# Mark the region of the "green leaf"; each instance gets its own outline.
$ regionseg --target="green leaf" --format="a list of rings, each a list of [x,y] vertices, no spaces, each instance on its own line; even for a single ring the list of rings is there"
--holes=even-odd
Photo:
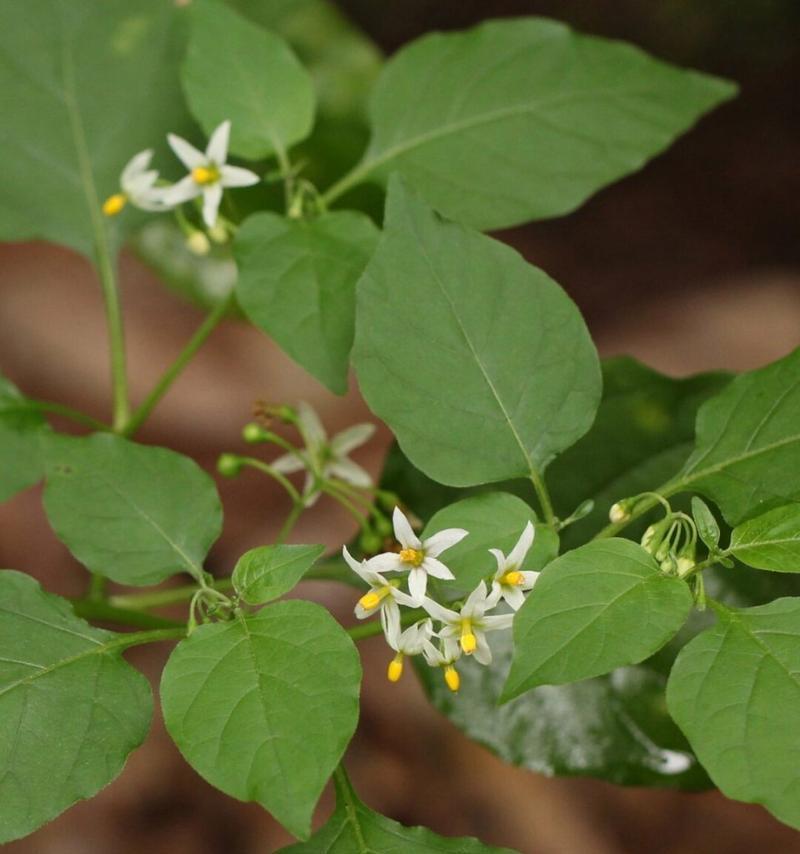
[[[717,503],[728,523],[735,525],[747,518],[791,501],[800,499],[800,348],[788,356],[761,369],[737,376],[722,393],[707,402],[698,412],[695,450],[679,475],[671,484],[669,493],[696,489]]]
[[[800,726],[800,599],[786,598],[758,607],[735,612],[717,605],[718,623],[691,641],[679,655],[669,679],[667,694],[668,709],[691,743],[697,755],[721,791],[733,799],[762,804],[783,822],[800,829],[800,745],[796,737]]]
[[[444,222],[396,180],[389,192],[386,232],[358,285],[354,360],[362,391],[371,409],[390,425],[407,457],[431,478],[451,485],[464,486],[539,473],[551,459],[578,439],[591,425],[600,397],[600,374],[596,351],[579,312],[560,287],[507,246],[458,225]]]
[[[349,637],[324,609],[313,603],[295,600],[271,604],[253,616],[243,616],[232,622],[203,625],[177,646],[162,675],[161,695],[166,727],[187,761],[209,782],[229,795],[247,801],[257,801],[296,836],[307,839],[313,809],[327,780],[338,763],[357,724],[361,670],[358,655]]]
[[[475,839],[469,838],[444,838],[423,827],[406,827],[369,809],[358,798],[348,780],[339,772],[335,777],[337,800],[336,809],[323,827],[307,842],[303,842],[281,849],[280,854],[439,854],[513,854],[510,849],[487,846]]]
[[[735,528],[732,533],[730,546],[726,553],[753,567],[782,572],[800,572],[800,504],[792,504],[777,508],[740,525]]]
[[[493,492],[463,499],[437,512],[426,525],[423,535],[426,538],[443,529],[455,527],[468,529],[469,535],[446,552],[442,558],[457,578],[446,583],[446,591],[454,598],[470,593],[481,579],[492,576],[496,568],[495,558],[487,550],[498,547],[507,555],[516,543],[528,522],[534,523],[536,532],[533,545],[522,568],[536,571],[540,570],[558,554],[558,535],[548,526],[537,523],[535,513],[526,503],[516,496],[500,492]]]
[[[335,393],[346,392],[350,350],[353,342],[356,284],[377,244],[379,231],[366,215],[349,211],[330,213],[309,221],[289,220],[274,213],[261,213],[249,218],[237,235],[235,247],[239,271],[237,294],[242,309],[256,326],[269,335],[293,358]]]
[[[489,21],[467,32],[427,35],[400,51],[383,69],[370,104],[372,139],[358,170],[334,194],[364,178],[384,181],[392,171],[399,171],[445,216],[487,230],[568,213],[601,187],[641,168],[707,111],[735,94],[734,84],[660,62],[631,45],[575,34],[562,24],[541,18]]]
[[[145,585],[157,583],[179,572],[188,572],[198,578],[206,553],[221,532],[222,512],[214,481],[191,460],[169,450],[139,445],[109,434],[95,434],[85,438],[54,436],[47,444],[47,478],[44,496],[44,507],[53,530],[76,558],[92,571],[124,584]]]
[[[186,117],[177,81],[177,65],[182,36],[182,12],[163,0],[105,0],[100,14],[95,0],[34,0],[21,4],[13,0],[0,0],[0,16],[4,24],[0,33],[0,112],[3,117],[3,132],[0,138],[0,158],[6,165],[0,207],[0,238],[7,240],[47,239],[91,255],[96,242],[105,240],[106,227],[100,209],[104,197],[118,191],[120,172],[135,152],[158,145],[163,151],[166,131],[181,130]],[[115,221],[114,227],[124,233],[137,222],[128,210]]]
[[[0,502],[5,501],[40,480],[44,472],[42,453],[42,440],[48,429],[45,420],[37,410],[30,407],[25,398],[13,384],[0,375]]]
[[[182,84],[192,113],[208,135],[224,120],[231,120],[230,149],[232,153],[255,161],[276,152],[281,153],[308,135],[313,123],[314,95],[311,79],[282,38],[246,20],[216,0],[197,0],[192,5],[192,27],[187,54],[182,69]]]
[[[67,601],[43,591],[33,578],[13,571],[0,571],[0,844],[24,836],[51,819],[80,799],[91,797],[120,774],[129,753],[146,738],[153,708],[149,682],[121,658],[121,651],[130,644],[129,638],[90,626],[74,615]]]
[[[681,579],[664,575],[647,552],[629,540],[610,539],[590,543],[560,557],[547,566],[514,620],[515,655],[503,695],[505,701],[539,685],[568,683],[607,673],[617,667],[639,663],[653,654],[675,635],[687,618],[694,602],[688,587]]]
[[[718,546],[720,539],[720,529],[716,519],[710,509],[704,501],[697,496],[693,496],[691,502],[692,515],[697,527],[697,531],[700,538],[709,550],[714,550]]]
[[[611,674],[568,685],[541,686],[499,707],[498,701],[511,664],[513,645],[510,632],[495,632],[489,638],[493,653],[492,667],[484,667],[464,656],[457,664],[461,682],[457,695],[448,690],[440,671],[416,660],[418,673],[433,705],[468,737],[489,749],[504,761],[541,774],[598,777],[618,784],[689,789],[707,788],[710,784],[680,731],[667,714],[664,701],[665,676],[649,663],[616,670]]]
[[[232,577],[234,589],[244,602],[251,605],[260,605],[277,598],[291,590],[326,549],[321,545],[272,545],[253,549],[245,553],[237,562]]]

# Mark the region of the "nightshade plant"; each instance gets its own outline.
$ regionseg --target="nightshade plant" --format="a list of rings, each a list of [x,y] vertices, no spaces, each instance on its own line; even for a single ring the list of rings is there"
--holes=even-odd
[[[696,789],[711,784],[800,828],[800,602],[792,574],[800,571],[800,350],[752,373],[670,380],[627,358],[601,363],[578,310],[555,281],[484,231],[568,213],[605,185],[638,169],[736,89],[728,82],[665,64],[626,44],[575,34],[559,23],[535,18],[487,22],[469,31],[424,36],[386,61],[323,0],[170,3],[165,0],[1,0],[3,184],[0,235],[7,240],[46,239],[81,253],[95,265],[109,325],[113,409],[108,425],[60,404],[30,399],[7,379],[0,379],[0,497],[4,500],[44,479],[44,508],[53,531],[88,571],[87,596],[73,602],[44,591],[33,578],[10,569],[0,572],[0,842],[22,837],[113,780],[150,728],[151,688],[122,655],[134,645],[173,642],[159,691],[166,727],[187,761],[209,782],[234,798],[258,802],[300,840],[291,852],[497,852],[474,840],[450,840],[379,817],[359,801],[340,763],[357,724],[361,671],[354,640],[386,634],[388,679],[410,678],[403,663],[410,657],[433,703],[468,735],[515,764],[548,774],[588,774],[623,783]],[[350,457],[374,427],[359,424],[331,438],[311,408],[297,400],[262,404],[243,434],[254,455],[221,454],[218,471],[233,478],[247,466],[283,484],[291,504],[277,541],[243,554],[228,577],[212,577],[203,563],[221,528],[222,510],[213,480],[185,455],[135,442],[136,432],[216,325],[238,309],[332,392],[345,392],[351,363],[368,405],[398,439],[377,485]],[[149,395],[131,407],[115,260],[126,241],[174,287],[209,305],[211,313]],[[319,500],[337,500],[359,521],[359,537],[325,560],[322,545],[290,544],[294,522]],[[352,584],[357,622],[345,629],[318,603],[281,597],[307,576]],[[313,807],[332,776],[338,804],[327,824],[311,836]],[[45,420],[49,413],[72,418],[88,435],[59,434]],[[137,589],[181,576],[182,585],[110,593],[107,580]],[[185,601],[185,620],[166,620],[157,608]]]

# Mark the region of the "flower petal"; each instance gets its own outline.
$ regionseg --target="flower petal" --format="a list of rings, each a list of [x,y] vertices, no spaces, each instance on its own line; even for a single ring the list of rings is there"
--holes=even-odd
[[[473,655],[475,659],[479,664],[487,666],[491,664],[492,660],[492,654],[491,649],[485,636],[482,632],[476,632],[476,637],[477,645]]]
[[[222,165],[220,171],[221,183],[223,187],[242,187],[255,185],[262,179],[254,172],[244,168],[228,165]]]
[[[121,182],[124,187],[125,182],[135,179],[136,176],[146,171],[151,161],[153,154],[153,149],[146,149],[133,156],[124,168],[121,174]]]
[[[462,616],[481,616],[486,609],[487,588],[483,579],[469,595],[464,604],[461,610]]]
[[[463,529],[455,528],[441,530],[425,540],[423,544],[426,554],[436,557],[444,551],[461,541],[469,532]]]
[[[429,575],[444,580],[453,580],[455,577],[449,568],[437,559],[426,556],[423,560],[420,568]]]
[[[174,207],[199,196],[202,192],[202,188],[192,179],[191,175],[187,175],[181,180],[164,190],[163,196],[164,204],[170,207]]]
[[[305,463],[295,454],[289,453],[280,456],[275,460],[269,464],[270,468],[279,473],[286,474],[294,473],[305,469]]]
[[[490,553],[494,556],[497,564],[497,569],[495,573],[495,578],[498,578],[504,574],[506,570],[506,558],[502,551],[498,549],[489,549]]]
[[[504,599],[511,608],[516,612],[524,603],[526,598],[521,587],[517,586],[505,586],[502,590],[501,594]]]
[[[383,573],[395,571],[404,571],[406,566],[400,559],[398,554],[394,552],[386,552],[377,555],[369,559],[370,568],[375,572],[379,573]]]
[[[215,224],[218,216],[218,212],[223,193],[223,189],[220,183],[216,183],[204,186],[202,190],[203,196],[203,204],[202,217],[207,227],[212,228]]]
[[[342,554],[349,567],[363,580],[367,583],[369,583],[365,573],[365,562],[356,560],[350,553],[346,546],[342,546]]]
[[[174,134],[168,134],[168,142],[173,151],[187,169],[191,170],[197,167],[206,165],[207,161],[206,155],[197,149],[187,141],[181,137]]]
[[[498,615],[483,617],[482,621],[482,627],[484,631],[495,631],[510,628],[513,622],[514,614],[501,614],[503,615]]]
[[[460,615],[456,612],[443,606],[427,596],[422,602],[421,605],[430,616],[434,619],[445,624],[456,623],[460,621]]]
[[[327,443],[327,434],[315,410],[306,401],[300,401],[297,406],[298,418],[298,428],[307,446],[311,450],[317,450]]]
[[[213,131],[208,143],[205,154],[207,159],[219,167],[225,164],[227,157],[229,139],[231,123],[229,120],[225,120]]]
[[[392,598],[405,607],[417,607],[416,601],[410,596],[404,592],[393,586],[390,586],[390,594]]]
[[[522,571],[521,574],[523,577],[523,583],[519,586],[523,590],[529,590],[533,588],[541,573],[534,571]]]
[[[519,569],[532,545],[535,534],[535,528],[529,520],[525,527],[517,542],[509,554],[507,562],[510,569]]]
[[[381,621],[386,641],[393,650],[400,651],[401,627],[399,607],[392,599],[386,599],[381,605]]]
[[[425,599],[425,595],[427,587],[427,573],[420,567],[415,567],[410,570],[408,578],[409,593],[416,605],[421,606]]]
[[[375,425],[370,423],[363,423],[354,425],[340,432],[333,437],[329,445],[335,456],[344,456],[348,454],[356,448],[366,443],[372,436],[376,429]]]
[[[407,518],[398,507],[395,507],[393,514],[393,525],[396,538],[403,548],[422,549],[422,543],[414,532]]]
[[[365,488],[372,486],[372,479],[368,472],[360,466],[351,460],[344,458],[330,463],[326,468],[326,472],[353,486]]]

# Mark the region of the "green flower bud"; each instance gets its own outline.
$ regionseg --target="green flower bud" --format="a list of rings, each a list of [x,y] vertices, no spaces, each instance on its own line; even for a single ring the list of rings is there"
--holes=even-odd
[[[254,422],[250,422],[243,427],[242,434],[244,441],[250,444],[255,444],[261,442],[266,441],[267,437],[266,431],[258,424]]]
[[[239,457],[233,454],[225,453],[220,456],[217,462],[217,471],[222,475],[226,477],[235,477],[240,473],[243,463]]]
[[[382,537],[374,531],[370,530],[364,530],[359,539],[359,545],[363,552],[368,555],[375,554],[380,550],[383,542]]]

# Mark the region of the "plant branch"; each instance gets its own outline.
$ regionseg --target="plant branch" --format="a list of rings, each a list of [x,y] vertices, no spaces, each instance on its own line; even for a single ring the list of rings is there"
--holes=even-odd
[[[51,401],[26,399],[24,405],[20,407],[20,410],[28,410],[49,413],[64,417],[76,423],[90,428],[97,431],[110,431],[109,425],[89,415],[62,404]]]
[[[543,477],[534,469],[532,468],[529,476],[536,492],[545,521],[547,525],[555,530],[556,528],[556,519],[551,499]]]
[[[107,602],[84,599],[73,599],[71,601],[75,614],[83,619],[113,623],[146,629],[176,629],[180,627],[185,629],[184,623],[157,616],[151,615],[139,610],[131,610],[114,606],[111,599]]]

